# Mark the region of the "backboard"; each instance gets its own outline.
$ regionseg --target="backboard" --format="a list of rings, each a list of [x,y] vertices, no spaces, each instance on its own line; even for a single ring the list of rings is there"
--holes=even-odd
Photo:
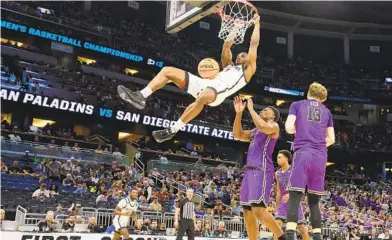
[[[169,33],[175,33],[181,30],[204,17],[217,11],[224,3],[224,1],[190,1],[172,0],[167,1],[166,18],[166,31]]]

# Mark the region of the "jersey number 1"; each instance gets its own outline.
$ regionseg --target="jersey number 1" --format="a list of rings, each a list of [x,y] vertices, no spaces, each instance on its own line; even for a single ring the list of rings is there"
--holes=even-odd
[[[308,115],[307,120],[310,121],[316,122],[319,123],[321,122],[321,109],[319,108],[314,107],[310,106],[308,108]]]

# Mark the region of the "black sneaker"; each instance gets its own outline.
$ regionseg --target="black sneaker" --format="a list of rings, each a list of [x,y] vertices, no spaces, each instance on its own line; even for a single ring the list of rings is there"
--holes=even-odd
[[[140,109],[144,109],[146,105],[146,100],[142,95],[140,92],[133,92],[129,90],[129,89],[122,85],[119,85],[117,88],[118,93],[121,99],[132,104],[135,108]]]
[[[175,136],[177,134],[172,132],[171,133],[170,129],[165,129],[163,130],[153,131],[152,134],[155,140],[159,143],[161,143],[165,141],[169,140]]]

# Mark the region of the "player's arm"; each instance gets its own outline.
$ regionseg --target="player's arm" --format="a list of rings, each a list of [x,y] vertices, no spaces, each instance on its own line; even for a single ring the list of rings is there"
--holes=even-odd
[[[136,211],[133,211],[131,215],[132,218],[135,224],[137,223],[137,215]]]
[[[118,204],[114,210],[114,214],[120,216],[129,216],[129,213],[122,213],[122,209],[127,206],[126,205],[126,204],[122,199]]]
[[[296,116],[294,115],[288,115],[288,116],[285,123],[285,129],[288,134],[295,134],[295,128]]]
[[[277,172],[275,172],[276,188],[276,207],[278,207],[280,203],[280,196],[281,194],[280,189],[280,185],[278,180],[278,176]]]
[[[248,99],[247,101],[248,110],[254,123],[259,131],[269,135],[272,134],[277,133],[279,132],[279,128],[278,124],[274,123],[269,123],[262,119],[259,115],[254,109],[253,105],[253,101],[250,99]]]
[[[334,144],[335,142],[335,133],[333,125],[333,118],[331,113],[329,111],[329,117],[327,126],[326,135],[326,146],[328,147]]]
[[[228,41],[224,43],[223,46],[221,57],[221,60],[222,68],[224,68],[229,65],[231,65],[232,61],[232,55],[231,48],[233,43],[232,41]]]
[[[196,216],[194,212],[193,215],[193,219],[195,228],[197,226],[196,223]],[[198,230],[200,230],[199,228]]]
[[[293,102],[290,106],[289,111],[289,113],[285,123],[285,129],[288,134],[295,134],[296,131],[295,128],[296,117],[298,105],[297,102]]]
[[[250,42],[250,46],[248,51],[249,63],[248,67],[249,67],[254,71],[256,71],[257,52],[259,44],[260,38],[260,16],[258,15],[256,15],[254,19],[254,27]]]
[[[244,141],[250,141],[251,137],[251,131],[248,130],[244,131],[242,129],[242,124],[241,124],[243,112],[246,106],[246,105],[242,100],[240,96],[236,96],[233,103],[235,108],[236,114],[233,126],[233,135],[234,139]]]
[[[181,200],[176,207],[174,219],[175,224],[178,224],[180,212],[180,208],[182,203],[181,204]]]
[[[335,134],[334,127],[327,127],[326,134],[326,146],[328,147],[334,144],[335,142]]]

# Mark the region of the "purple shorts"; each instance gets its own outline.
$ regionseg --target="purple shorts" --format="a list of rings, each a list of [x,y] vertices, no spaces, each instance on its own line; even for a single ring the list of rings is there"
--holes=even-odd
[[[240,191],[240,201],[241,205],[250,206],[253,204],[258,204],[263,203],[267,207],[270,201],[270,196],[274,179],[274,172],[262,171],[258,169],[252,168],[247,168],[242,181]]]
[[[325,176],[327,159],[327,155],[318,152],[314,150],[305,150],[299,150],[294,153],[293,158],[292,166],[292,170],[289,183],[289,191],[299,191],[304,192],[307,186],[308,193],[319,195],[324,195],[325,191],[324,187],[325,183]]]
[[[279,219],[285,222],[287,218],[289,205],[289,202],[283,202],[285,203],[280,203],[275,212],[275,219]],[[305,217],[303,211],[302,205],[301,203],[298,209],[298,223],[305,223]]]

